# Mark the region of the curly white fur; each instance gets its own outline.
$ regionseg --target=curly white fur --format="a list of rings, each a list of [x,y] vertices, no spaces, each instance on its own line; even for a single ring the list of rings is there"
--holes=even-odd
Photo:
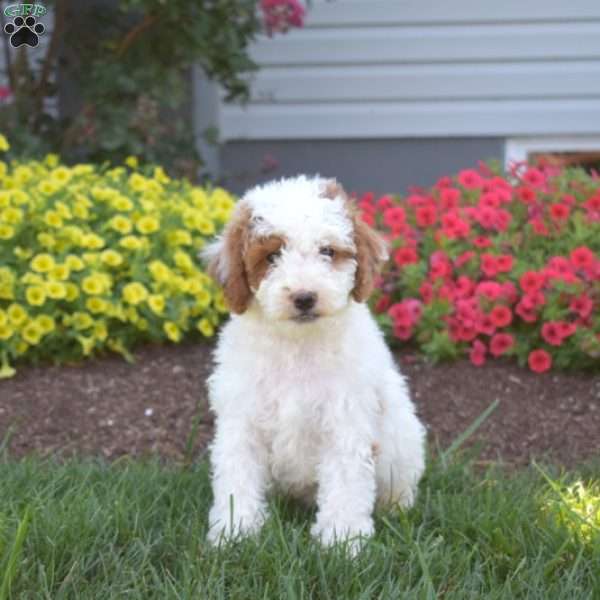
[[[208,538],[212,542],[258,531],[267,517],[266,493],[274,487],[304,499],[317,501],[318,513],[311,532],[326,546],[344,538],[360,539],[373,533],[372,513],[376,504],[397,504],[408,508],[413,502],[424,467],[424,429],[417,418],[405,383],[368,308],[351,297],[357,274],[357,230],[340,187],[326,198],[322,197],[329,182],[322,179],[301,177],[274,182],[247,192],[236,211],[249,211],[248,234],[253,240],[275,235],[285,240],[283,247],[269,259],[269,266],[258,286],[250,286],[249,303],[222,328],[215,354],[215,368],[209,380],[210,405],[216,416],[216,432],[211,454],[214,503],[210,512]],[[233,225],[207,252],[215,276],[225,285],[233,268],[248,248],[248,238],[239,250],[241,257],[233,256],[226,237],[233,232]],[[294,294],[307,291],[318,295],[310,317],[299,321]],[[348,258],[337,261],[322,250],[331,247]],[[385,247],[379,243],[373,261],[385,258]]]

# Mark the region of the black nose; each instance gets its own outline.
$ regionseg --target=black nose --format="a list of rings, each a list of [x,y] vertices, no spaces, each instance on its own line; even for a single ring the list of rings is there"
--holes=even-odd
[[[315,306],[317,298],[317,294],[313,292],[306,292],[302,291],[292,295],[292,299],[295,307],[300,311],[305,312],[309,311]]]

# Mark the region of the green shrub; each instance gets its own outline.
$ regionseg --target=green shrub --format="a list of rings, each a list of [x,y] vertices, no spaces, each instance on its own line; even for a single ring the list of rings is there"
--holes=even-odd
[[[6,377],[15,373],[10,364],[19,359],[38,361],[51,358],[58,362],[76,360],[106,349],[118,352],[130,359],[130,349],[140,341],[180,341],[187,333],[210,337],[226,308],[216,284],[201,269],[197,256],[206,239],[216,233],[228,218],[235,201],[224,189],[203,189],[182,181],[170,179],[160,167],[149,167],[140,172],[135,157],[128,158],[126,166],[111,167],[82,164],[70,168],[61,165],[57,156],[49,155],[42,161],[0,163],[0,376]],[[8,146],[4,137],[0,135],[0,151]]]

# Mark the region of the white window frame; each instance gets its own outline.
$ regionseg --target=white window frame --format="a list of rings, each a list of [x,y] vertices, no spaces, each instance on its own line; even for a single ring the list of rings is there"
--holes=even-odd
[[[508,169],[512,163],[526,161],[531,153],[537,153],[589,152],[600,152],[600,136],[568,136],[566,137],[528,137],[507,139],[505,146],[505,168]]]

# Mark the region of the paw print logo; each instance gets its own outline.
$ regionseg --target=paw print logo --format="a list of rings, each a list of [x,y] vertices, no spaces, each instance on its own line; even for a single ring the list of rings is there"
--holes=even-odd
[[[43,35],[45,31],[44,24],[38,23],[35,17],[29,16],[25,19],[20,16],[14,18],[13,23],[6,24],[4,28],[5,33],[11,36],[10,41],[11,45],[16,48],[25,44],[33,48],[37,46],[39,42],[39,36]]]

